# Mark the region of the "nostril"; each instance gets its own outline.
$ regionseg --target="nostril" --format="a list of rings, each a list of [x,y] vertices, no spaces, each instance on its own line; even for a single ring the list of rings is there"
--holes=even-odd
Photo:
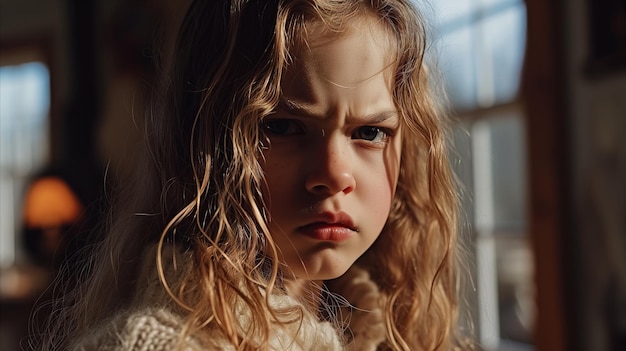
[[[318,179],[311,179],[306,185],[307,190],[313,194],[322,195],[333,195],[342,192],[347,194],[353,191],[356,185],[354,178],[350,175],[346,174],[342,177],[326,177],[322,180]]]
[[[312,192],[317,193],[327,193],[329,192],[329,188],[327,186],[323,185],[316,185],[312,187]]]
[[[354,185],[351,185],[346,187],[341,191],[344,192],[346,194],[347,194],[353,191],[354,189]]]

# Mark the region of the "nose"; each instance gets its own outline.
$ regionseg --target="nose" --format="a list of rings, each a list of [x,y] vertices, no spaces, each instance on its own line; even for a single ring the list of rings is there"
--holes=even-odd
[[[341,192],[347,194],[353,191],[356,186],[356,181],[353,172],[353,162],[351,152],[346,142],[339,138],[327,138],[323,141],[320,141],[312,150],[311,162],[309,166],[309,171],[306,177],[305,184],[306,189],[311,193],[318,195],[334,195]]]

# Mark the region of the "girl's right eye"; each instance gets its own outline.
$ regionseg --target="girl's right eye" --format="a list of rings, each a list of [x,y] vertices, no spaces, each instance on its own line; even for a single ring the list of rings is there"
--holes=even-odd
[[[289,119],[269,119],[262,122],[262,127],[265,132],[273,135],[284,136],[290,135],[301,134],[303,131],[302,127],[296,121]]]

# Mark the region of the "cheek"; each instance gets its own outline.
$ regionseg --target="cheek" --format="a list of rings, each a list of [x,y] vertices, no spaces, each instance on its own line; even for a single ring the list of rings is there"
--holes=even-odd
[[[383,154],[363,162],[367,166],[361,172],[361,179],[362,187],[366,187],[368,192],[371,193],[380,200],[379,207],[389,207],[395,193],[399,177],[401,160],[401,138],[395,138],[382,153]]]
[[[366,203],[371,212],[377,223],[382,226],[385,223],[390,210],[391,205],[395,191],[393,187],[391,187],[390,181],[385,175],[376,182],[367,186],[367,192],[363,196],[364,203]]]
[[[397,180],[397,172],[385,166],[381,163],[374,167],[365,168],[361,173],[361,177],[357,181],[357,190],[359,202],[366,208],[368,221],[375,227],[381,229],[388,217],[395,191]]]
[[[295,163],[282,159],[283,158],[278,159],[270,154],[268,154],[263,162],[261,163],[266,183],[263,192],[263,196],[270,210],[273,208],[280,208],[282,203],[286,201],[294,191],[295,182],[298,177],[298,169],[295,165]]]
[[[376,172],[370,173],[375,177],[374,184],[372,184],[372,194],[378,200],[373,200],[372,205],[372,209],[381,214],[380,219],[383,225],[386,221],[395,195],[400,171],[401,159],[402,141],[400,136],[393,141],[385,151],[382,163],[378,167]]]

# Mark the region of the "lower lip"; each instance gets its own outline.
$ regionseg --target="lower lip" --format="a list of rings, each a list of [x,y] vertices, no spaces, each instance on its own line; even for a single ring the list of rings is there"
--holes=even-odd
[[[337,242],[341,242],[347,240],[355,234],[355,231],[349,228],[342,226],[327,224],[312,224],[297,229],[302,233],[309,237],[320,241]]]

